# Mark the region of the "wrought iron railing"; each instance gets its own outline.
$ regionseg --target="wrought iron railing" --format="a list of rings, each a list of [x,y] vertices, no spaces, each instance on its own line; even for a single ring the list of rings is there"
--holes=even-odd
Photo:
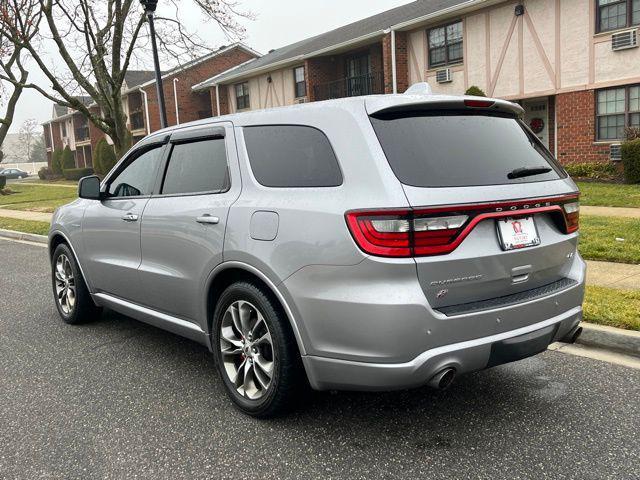
[[[384,85],[383,72],[372,72],[364,75],[347,77],[314,86],[314,96],[315,100],[324,100],[365,95],[384,93]]]
[[[130,114],[130,118],[131,130],[136,130],[145,128],[144,116],[142,111],[137,111]]]

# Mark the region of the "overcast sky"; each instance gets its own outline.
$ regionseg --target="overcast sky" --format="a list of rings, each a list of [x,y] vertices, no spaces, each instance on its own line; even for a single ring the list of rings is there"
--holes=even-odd
[[[264,54],[270,50],[307,38],[403,4],[410,3],[411,0],[322,0],[318,1],[282,0],[239,0],[242,7],[253,12],[256,20],[243,22],[247,29],[247,37],[245,41],[249,46]],[[27,118],[35,118],[39,123],[48,120],[51,115],[51,103],[34,91],[27,90],[21,96],[11,130],[16,133]],[[228,42],[218,28],[203,22],[199,13],[187,0],[183,4],[191,28],[195,30],[213,46],[219,46]],[[49,85],[46,79],[34,64],[30,69],[32,73],[30,80],[43,86]],[[159,0],[158,13],[161,16],[163,0]]]

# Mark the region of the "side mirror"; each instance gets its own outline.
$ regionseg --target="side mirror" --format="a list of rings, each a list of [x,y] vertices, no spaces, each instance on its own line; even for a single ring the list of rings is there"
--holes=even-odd
[[[81,178],[79,182],[78,193],[79,197],[85,199],[96,200],[100,200],[102,197],[100,190],[100,178],[94,175]]]

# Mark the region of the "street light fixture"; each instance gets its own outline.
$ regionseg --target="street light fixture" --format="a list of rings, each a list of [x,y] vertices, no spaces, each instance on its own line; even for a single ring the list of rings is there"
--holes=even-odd
[[[167,123],[166,108],[160,68],[154,23],[154,13],[157,6],[158,0],[139,0],[144,9],[148,20],[153,52],[156,82],[156,86],[159,108],[161,128],[167,128]]]

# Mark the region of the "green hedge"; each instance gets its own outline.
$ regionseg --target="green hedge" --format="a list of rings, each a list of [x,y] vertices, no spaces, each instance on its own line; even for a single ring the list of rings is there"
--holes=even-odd
[[[472,86],[471,86],[466,90],[465,95],[471,96],[475,96],[486,97],[486,95],[484,91],[478,87],[474,85]]]
[[[0,190],[4,189],[6,185],[6,177],[4,176],[0,176]]]
[[[107,142],[103,137],[96,145],[93,162],[96,173],[103,175],[106,175],[113,167],[118,162],[113,147],[107,143]]]
[[[622,154],[622,160],[624,168],[624,175],[627,183],[640,183],[640,139],[628,141],[623,143],[621,148]]]
[[[63,151],[59,149],[55,149],[52,155],[52,157],[51,168],[54,174],[62,174],[62,159]]]
[[[601,180],[617,178],[618,174],[617,169],[613,163],[595,162],[582,162],[578,163],[571,163],[562,165],[571,177],[586,178]]]
[[[86,168],[72,168],[63,170],[64,178],[67,180],[78,180],[86,176],[94,175],[94,170],[88,167]]]
[[[64,149],[62,155],[61,165],[63,171],[67,169],[72,169],[76,167],[74,154],[68,145]]]

